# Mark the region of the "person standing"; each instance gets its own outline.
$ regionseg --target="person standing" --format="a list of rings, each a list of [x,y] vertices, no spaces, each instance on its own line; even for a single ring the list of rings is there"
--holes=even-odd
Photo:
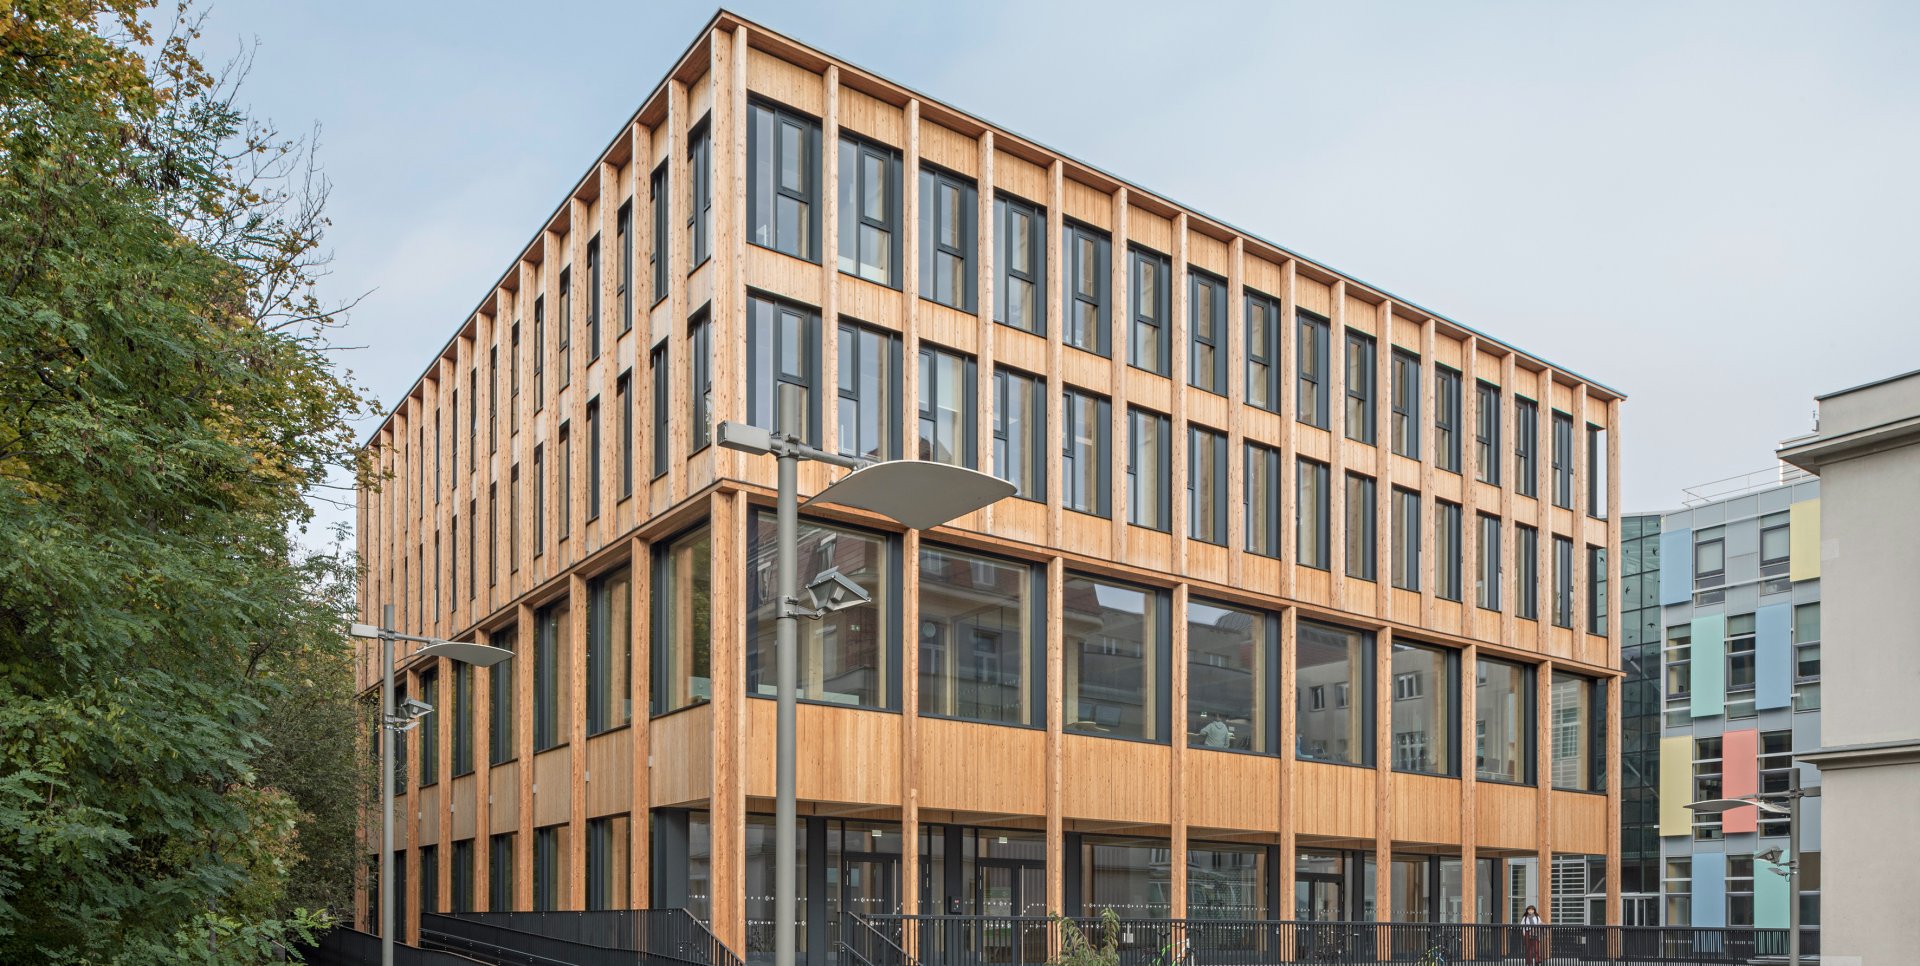
[[[1543,961],[1542,953],[1543,937],[1542,921],[1535,906],[1530,904],[1526,908],[1520,920],[1522,937],[1525,946],[1527,966],[1539,966]]]

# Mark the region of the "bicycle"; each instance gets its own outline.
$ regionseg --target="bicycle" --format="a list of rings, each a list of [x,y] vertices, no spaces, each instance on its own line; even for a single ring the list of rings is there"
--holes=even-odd
[[[1162,947],[1152,961],[1150,966],[1195,966],[1195,962],[1190,939],[1183,937],[1176,941],[1170,941]]]
[[[1418,966],[1447,966],[1448,961],[1443,946],[1438,942],[1434,942],[1425,949],[1417,961]]]

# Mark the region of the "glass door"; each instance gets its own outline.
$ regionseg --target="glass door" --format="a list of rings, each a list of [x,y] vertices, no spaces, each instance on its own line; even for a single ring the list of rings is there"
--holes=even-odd
[[[982,919],[976,923],[972,946],[983,963],[999,964],[1043,963],[1047,958],[1045,915],[1046,888],[1044,862],[1037,860],[980,858],[976,864],[973,912]]]

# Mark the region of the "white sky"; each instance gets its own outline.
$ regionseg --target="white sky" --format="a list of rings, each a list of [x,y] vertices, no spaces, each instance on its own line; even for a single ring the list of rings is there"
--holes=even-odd
[[[1628,510],[1676,507],[1682,487],[1767,467],[1776,443],[1811,428],[1812,396],[1920,366],[1920,326],[1896,287],[1912,277],[1920,212],[1920,5],[1721,3],[1014,3],[739,2],[737,12],[1628,393],[1622,480]],[[710,5],[669,3],[448,3],[262,0],[214,6],[205,37],[213,52],[258,40],[258,60],[245,93],[254,110],[293,132],[319,122],[333,197],[334,295],[373,292],[351,316],[347,362],[385,401],[399,398],[714,11]]]

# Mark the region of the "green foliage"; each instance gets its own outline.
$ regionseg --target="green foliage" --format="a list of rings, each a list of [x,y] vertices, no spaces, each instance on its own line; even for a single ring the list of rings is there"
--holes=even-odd
[[[1120,960],[1119,947],[1121,924],[1116,913],[1110,908],[1101,911],[1097,929],[1084,931],[1075,921],[1056,915],[1061,940],[1059,953],[1048,962],[1047,966],[1118,966]]]
[[[192,22],[156,38],[138,0],[0,0],[0,963],[261,962],[276,944],[325,922],[320,906],[337,904],[352,850],[351,675],[340,630],[352,563],[338,556],[305,556],[296,544],[309,492],[354,451],[349,422],[367,401],[330,363],[325,334],[334,317],[314,297],[325,190],[300,166],[304,147],[255,124],[231,100],[243,62],[216,77],[196,60]]]

